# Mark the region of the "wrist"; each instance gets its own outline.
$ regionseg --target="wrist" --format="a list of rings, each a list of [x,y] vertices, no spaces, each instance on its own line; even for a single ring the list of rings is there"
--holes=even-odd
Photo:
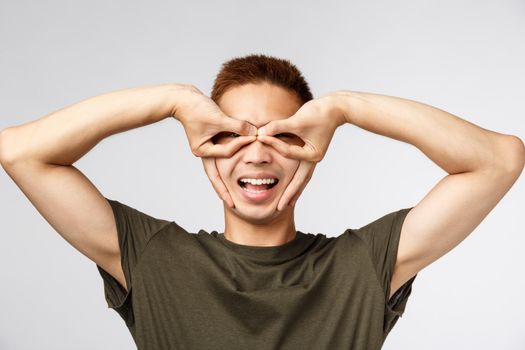
[[[328,94],[329,114],[338,120],[338,126],[348,123],[351,123],[351,108],[350,110],[351,91],[345,90],[340,90]]]
[[[180,121],[180,117],[177,112],[181,106],[181,101],[185,100],[184,94],[187,90],[190,84],[181,84],[174,83],[165,85],[166,99],[166,107],[168,111],[166,118],[170,117],[179,121]]]
[[[170,84],[169,89],[171,93],[170,102],[171,100],[171,108],[169,116],[181,122],[184,115],[187,114],[188,106],[193,106],[202,102],[202,98],[203,96],[210,100],[212,100],[202,93],[195,85],[189,84]]]

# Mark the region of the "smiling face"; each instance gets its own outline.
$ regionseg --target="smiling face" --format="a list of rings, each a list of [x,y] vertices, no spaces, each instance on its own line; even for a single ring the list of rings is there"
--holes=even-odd
[[[299,165],[299,160],[284,157],[274,148],[257,140],[239,149],[231,158],[216,158],[217,169],[235,204],[235,208],[224,207],[248,222],[260,224],[268,223],[281,215],[293,215],[293,209],[289,207],[281,212],[277,211],[277,204]],[[217,103],[225,114],[233,118],[247,121],[259,128],[271,121],[291,117],[301,106],[301,101],[293,92],[272,84],[264,82],[256,84],[251,83],[231,88],[224,93]],[[303,146],[303,142],[299,137],[289,134],[274,135],[287,143]],[[230,142],[238,134],[230,133],[221,133],[215,138],[215,142],[223,144]],[[253,185],[249,183],[250,179],[263,179],[274,179],[274,184]]]

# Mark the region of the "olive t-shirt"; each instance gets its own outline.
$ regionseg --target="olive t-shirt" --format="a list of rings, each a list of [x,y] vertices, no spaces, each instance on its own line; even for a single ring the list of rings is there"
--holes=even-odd
[[[412,207],[391,212],[358,229],[347,229],[336,237],[297,231],[294,239],[280,246],[262,247],[242,245],[230,241],[217,231],[190,233],[173,221],[156,218],[117,201],[106,198],[111,206],[115,217],[121,254],[121,262],[129,292],[107,272],[97,265],[98,270],[103,279],[105,298],[109,308],[113,309],[123,318],[139,350],[209,349],[224,350],[247,349],[253,350],[266,349],[337,349],[372,350],[381,348],[388,334],[404,311],[416,274],[388,300],[402,223]]]

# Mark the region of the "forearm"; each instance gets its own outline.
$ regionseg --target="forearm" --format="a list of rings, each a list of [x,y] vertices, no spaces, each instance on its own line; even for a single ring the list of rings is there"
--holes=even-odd
[[[49,164],[70,165],[78,160],[99,142],[110,135],[153,123],[168,117],[173,111],[175,99],[174,95],[181,86],[176,84],[162,84],[124,89],[103,94],[83,100],[75,104],[63,108],[34,121],[8,128],[2,132],[2,157],[14,161],[30,159]]]
[[[338,91],[336,95],[347,122],[374,133],[412,144],[420,150],[435,163],[450,174],[470,171],[500,169],[512,170],[523,165],[524,152],[523,143],[520,139],[514,136],[499,133],[482,128],[445,111],[423,103],[397,97],[362,92],[346,91]]]

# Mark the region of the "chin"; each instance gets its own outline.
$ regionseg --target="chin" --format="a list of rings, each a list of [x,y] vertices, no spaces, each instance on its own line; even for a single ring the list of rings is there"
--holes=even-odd
[[[235,214],[244,220],[256,224],[265,224],[271,222],[275,218],[281,214],[276,208],[278,204],[271,203],[265,206],[260,205],[256,206],[250,205],[243,203],[234,208],[233,211]]]

